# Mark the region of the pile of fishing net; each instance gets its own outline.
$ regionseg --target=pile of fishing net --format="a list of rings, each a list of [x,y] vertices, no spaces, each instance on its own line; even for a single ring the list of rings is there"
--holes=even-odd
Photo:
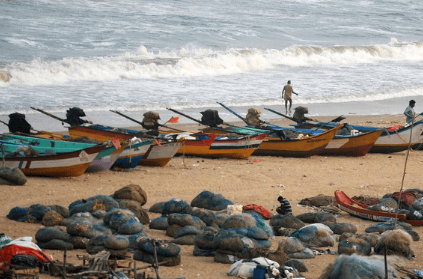
[[[145,239],[138,242],[138,247],[134,252],[133,259],[153,264],[155,261],[155,257],[157,257],[157,263],[164,266],[174,266],[179,265],[181,261],[180,248],[177,244],[162,240],[156,239],[151,240],[149,239]]]
[[[38,204],[26,208],[16,207],[9,212],[8,217],[13,220],[25,222],[41,223],[48,227],[39,230],[36,234],[37,245],[46,249],[68,250],[75,249],[87,249],[87,253],[94,254],[103,250],[109,251],[111,255],[124,256],[128,250],[138,246],[133,244],[137,238],[148,238],[144,230],[144,224],[149,224],[149,218],[146,210],[141,207],[147,202],[147,195],[140,186],[131,184],[120,189],[110,196],[98,195],[85,199],[76,200],[69,205],[68,209],[58,205],[50,206]],[[67,229],[54,227],[59,225]]]
[[[24,173],[18,168],[10,168],[3,166],[5,167],[0,167],[0,185],[17,185],[22,186],[20,185],[25,185],[27,181],[27,179]]]

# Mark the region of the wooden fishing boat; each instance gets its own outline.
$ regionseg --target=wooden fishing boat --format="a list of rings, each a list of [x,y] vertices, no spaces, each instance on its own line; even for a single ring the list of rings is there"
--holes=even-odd
[[[341,127],[341,125],[338,126],[317,135],[313,136],[306,136],[302,138],[290,139],[282,139],[278,137],[274,136],[268,137],[264,139],[262,143],[259,147],[253,154],[254,155],[276,156],[289,157],[308,157],[319,154],[323,151]]]
[[[24,174],[30,176],[68,177],[73,177],[83,175],[94,159],[105,147],[105,145],[96,145],[96,146],[72,152],[48,156],[11,158],[4,158],[4,166],[11,168],[20,168]]]
[[[333,139],[329,143],[320,155],[351,156],[355,157],[360,156],[365,156],[371,149],[381,134],[383,130],[375,130],[377,131],[372,131],[355,135],[335,135]]]
[[[152,139],[144,140],[135,137],[140,134],[140,131],[101,125],[95,124],[97,125],[77,126],[68,127],[69,134],[74,137],[88,137],[100,141],[107,141],[116,138],[125,141],[130,140],[129,144],[121,154],[112,167],[129,168],[135,168],[140,162],[147,152],[153,141]]]
[[[177,155],[195,156],[209,158],[222,158],[245,159],[251,156],[254,151],[260,146],[267,134],[240,136],[219,136],[215,134],[203,133],[197,133],[193,134],[188,134],[182,141],[182,145],[178,151]]]
[[[397,218],[401,221],[411,224],[413,226],[423,226],[423,220],[409,220],[406,215],[402,214],[398,214],[390,212],[385,212],[369,210],[367,209],[368,205],[355,201],[350,198],[342,191],[335,191],[335,198],[339,208],[348,213],[363,219],[381,222],[393,221]]]
[[[81,142],[75,142],[63,140],[51,139],[33,136],[27,136],[11,134],[4,134],[0,136],[1,140],[10,144],[5,146],[5,151],[14,152],[21,144],[29,146],[39,153],[44,154],[47,152],[52,151],[57,154],[67,153],[83,149],[97,145],[97,144]],[[128,144],[127,142],[122,144],[118,149],[113,143],[109,142],[103,150],[96,156],[87,170],[87,172],[96,172],[110,169]],[[48,133],[51,135],[54,133]]]
[[[182,145],[182,142],[163,142],[159,144],[152,144],[138,165],[151,166],[155,166],[164,167],[176,154]]]
[[[390,153],[403,151],[407,149],[411,140],[411,147],[419,143],[419,138],[423,131],[423,121],[417,121],[412,125],[405,127],[401,126],[395,129],[375,127],[354,125],[347,125],[350,127],[360,132],[367,132],[374,131],[382,129],[382,132],[379,137],[371,148],[369,152],[372,153]],[[325,129],[333,127],[334,125],[338,125],[338,123],[330,122],[319,122],[315,123],[307,122],[301,123],[303,124],[294,125],[294,127],[299,128],[314,128]]]

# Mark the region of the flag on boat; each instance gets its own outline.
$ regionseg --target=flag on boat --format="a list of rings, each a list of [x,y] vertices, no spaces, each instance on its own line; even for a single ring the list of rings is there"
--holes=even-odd
[[[180,118],[180,116],[173,116],[175,117],[171,117],[166,123],[178,123]]]
[[[121,147],[120,143],[119,138],[115,137],[117,138],[114,138],[111,140],[113,145],[114,145],[116,149],[119,149]]]

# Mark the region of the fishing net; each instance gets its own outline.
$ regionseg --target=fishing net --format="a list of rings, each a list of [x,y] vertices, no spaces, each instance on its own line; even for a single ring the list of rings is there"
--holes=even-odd
[[[147,193],[138,185],[131,184],[131,185],[126,186],[116,191],[113,196],[116,199],[121,199],[125,200],[125,199],[138,201],[141,205],[144,205],[147,201]]]
[[[62,215],[61,215],[55,211],[51,210],[44,215],[42,220],[42,224],[46,226],[54,226],[59,225],[62,223],[64,219]]]
[[[180,245],[189,245],[193,246],[194,245],[195,235],[193,234],[189,234],[191,235],[186,235],[178,237],[177,237],[171,242]]]
[[[338,254],[349,254],[347,255],[357,254],[362,255],[369,256],[372,250],[370,244],[366,241],[362,239],[354,238],[350,238],[347,240],[343,240],[339,242],[338,247]]]
[[[165,216],[161,216],[163,217],[159,217],[152,220],[151,221],[149,224],[149,228],[152,229],[161,230],[165,230],[167,229],[169,225],[168,224],[167,217]]]
[[[206,226],[204,222],[199,218],[198,217],[187,214],[186,214],[173,213],[168,216],[168,224],[171,225],[176,224],[182,227],[189,226],[193,226],[199,229],[204,229]]]
[[[154,204],[149,208],[149,212],[155,213],[159,213],[161,214],[163,210],[164,206],[166,202],[159,202]]]
[[[122,224],[118,227],[118,233],[127,235],[140,233],[143,229],[143,224],[138,221],[134,219],[131,219],[126,222]]]
[[[209,191],[203,191],[194,198],[191,202],[191,206],[194,207],[202,208],[217,211],[223,210],[227,208],[227,205],[233,205],[233,202],[230,201],[224,198],[223,195],[214,193]]]
[[[162,213],[163,217],[173,213],[187,214],[191,214],[192,212],[192,207],[185,201],[181,199],[173,198],[170,201],[166,202],[163,208]]]
[[[211,226],[215,221],[215,215],[213,211],[199,208],[196,208],[192,213],[192,215],[197,217],[201,219],[207,226]]]
[[[53,227],[46,227],[46,228],[39,229],[35,235],[35,237],[36,241],[41,242],[47,242],[54,239],[62,240],[66,241],[70,241],[71,237],[70,234],[63,230],[59,228]]]
[[[37,244],[41,249],[60,250],[73,250],[74,248],[73,244],[69,242],[62,240],[57,239],[53,239],[47,242],[37,242]]]
[[[129,241],[125,236],[121,235],[116,235],[108,234],[104,242],[104,246],[109,249],[118,250],[126,249],[129,245]]]
[[[298,229],[305,226],[304,222],[290,214],[286,214],[288,215],[276,215],[272,216],[269,222],[270,226],[274,227],[272,228],[276,230],[280,228],[287,228]]]
[[[156,245],[156,251],[158,256],[169,257],[174,257],[180,254],[181,249],[180,249],[179,245],[165,241],[159,241]],[[144,251],[150,254],[154,254],[154,247],[150,240],[142,243],[140,243],[139,249]]]
[[[194,235],[194,236],[202,232],[204,230],[200,229],[199,229],[193,226],[184,226],[186,227],[181,227],[174,235],[174,236],[172,237],[177,238],[187,235]]]

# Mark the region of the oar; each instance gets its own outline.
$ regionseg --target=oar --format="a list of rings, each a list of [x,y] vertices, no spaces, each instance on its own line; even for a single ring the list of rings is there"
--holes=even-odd
[[[282,116],[295,122],[299,124],[301,123],[299,122],[293,118],[283,114],[272,109],[268,108],[263,108],[274,113],[278,115]]]
[[[140,125],[143,127],[143,123],[138,121],[138,120],[132,118],[118,111],[110,110],[110,111],[120,115]],[[158,126],[162,127],[176,131],[181,132],[185,132],[185,131],[177,129],[170,127],[167,126],[162,124],[158,124]]]
[[[218,102],[217,103],[232,113],[239,118],[248,125],[250,125],[246,119],[231,109],[222,103]]]
[[[301,124],[301,122],[300,122],[295,119],[278,112],[274,110],[267,108],[265,108],[265,109],[274,113],[280,115],[293,121],[299,124]],[[328,124],[331,122],[319,122],[323,124],[316,124],[315,123],[316,127],[310,130],[316,130],[321,127],[323,127],[334,128]],[[338,125],[340,125],[339,122]]]
[[[63,125],[63,121],[64,122],[69,124],[66,119],[61,118],[54,115],[43,110],[37,108],[31,107],[30,108],[32,109],[40,112],[51,117],[60,121],[61,121]]]
[[[175,110],[171,108],[167,108],[167,109],[172,111],[196,122],[200,124],[204,125],[201,121],[185,114],[181,112]],[[247,133],[245,133],[233,131],[229,131],[222,129],[224,128],[216,127],[212,127],[212,128],[220,131],[229,132],[241,135],[250,135]],[[231,126],[234,126],[229,124],[223,123],[223,124]]]

